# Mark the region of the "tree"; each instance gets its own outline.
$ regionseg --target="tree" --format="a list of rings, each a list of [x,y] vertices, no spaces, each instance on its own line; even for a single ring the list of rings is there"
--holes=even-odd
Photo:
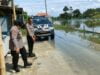
[[[73,11],[73,17],[76,18],[80,18],[81,17],[81,13],[79,9],[77,9]]]
[[[66,5],[63,9],[63,10],[65,13],[69,10],[67,6]]]
[[[86,10],[83,14],[83,17],[86,18],[92,18],[93,15],[95,11],[94,9],[90,9]]]
[[[59,15],[59,18],[66,20],[73,18],[71,17],[76,18],[81,18],[82,15],[79,9],[73,10],[73,9],[70,5],[69,9],[66,5],[63,9],[64,12]],[[98,10],[100,10],[99,8]],[[70,12],[67,12],[68,11]]]
[[[71,16],[72,14],[66,11],[68,11],[73,10],[71,6],[69,9],[66,5],[63,9],[63,13],[60,14],[59,17],[60,18],[64,20],[71,19]]]
[[[24,11],[23,14],[24,20],[27,21],[28,17],[29,17],[27,13],[27,12]]]
[[[95,8],[97,9],[90,9],[86,10],[83,14],[83,18],[100,18],[100,8]]]

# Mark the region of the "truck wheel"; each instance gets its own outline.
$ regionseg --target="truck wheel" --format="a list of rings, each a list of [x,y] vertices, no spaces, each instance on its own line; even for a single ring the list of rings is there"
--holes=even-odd
[[[55,35],[53,33],[51,36],[52,41],[55,37]]]

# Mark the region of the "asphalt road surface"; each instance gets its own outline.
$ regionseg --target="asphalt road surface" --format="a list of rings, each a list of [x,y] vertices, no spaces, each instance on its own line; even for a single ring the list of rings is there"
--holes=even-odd
[[[99,48],[95,48],[95,46],[96,45],[91,42],[87,40],[82,38],[83,36],[84,38],[84,34],[80,33],[72,32],[74,33],[67,33],[63,31],[56,31],[56,35],[54,44],[56,49],[58,50],[63,54],[64,58],[66,61],[66,63],[69,63],[69,65],[74,73],[77,75],[100,75],[100,50],[99,52],[100,48],[99,47],[100,45],[96,46],[97,47]]]
[[[34,52],[36,53],[37,57],[37,59],[29,58],[29,61],[33,63],[33,66],[30,68],[24,69],[21,67],[21,72],[16,74],[11,71],[11,57],[8,56],[6,60],[7,70],[7,75],[100,75],[100,45],[96,44],[93,43],[83,38],[85,37],[83,33],[72,32],[68,33],[67,33],[63,31],[57,31],[56,29],[55,34],[55,40],[43,40],[36,42],[34,48]],[[22,65],[23,63],[21,59],[19,61],[19,65],[23,66]],[[26,41],[25,43],[27,44]],[[27,46],[26,47],[27,49]]]

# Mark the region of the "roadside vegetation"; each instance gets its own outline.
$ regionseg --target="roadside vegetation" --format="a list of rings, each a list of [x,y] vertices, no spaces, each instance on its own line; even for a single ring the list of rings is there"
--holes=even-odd
[[[82,19],[80,18],[85,19],[100,19],[100,8],[97,8],[93,9],[95,8],[87,9],[85,12],[81,13],[82,12],[78,9],[73,9],[73,7],[69,6],[71,7],[64,6],[63,10],[62,8],[63,13],[60,13],[59,16],[55,17],[51,17],[55,20],[64,19],[66,20],[74,18],[77,19]]]
[[[72,32],[76,31],[80,32],[84,33],[82,32],[90,33],[91,33],[91,32],[83,30],[77,29],[76,27],[69,25],[54,25],[54,28],[57,30],[63,30],[68,32]]]
[[[100,20],[96,20],[92,19],[93,20],[89,20],[85,22],[88,27],[95,27],[100,26]]]
[[[91,8],[92,9],[87,9],[83,14],[83,18],[87,18],[94,19],[99,19],[100,17],[100,8],[93,9]]]
[[[57,30],[63,30],[67,32],[72,32],[76,30],[75,28],[69,25],[54,25],[54,28]]]
[[[77,19],[85,19],[89,20],[84,23],[86,23],[88,27],[93,27],[100,26],[100,8],[97,8],[93,9],[95,8],[87,9],[85,12],[81,13],[79,9],[73,9],[73,7],[69,6],[71,7],[63,6],[65,7],[61,10],[64,11],[58,15],[60,16],[54,17],[51,18],[54,20],[64,20],[68,21],[66,20]]]
[[[100,44],[100,38],[98,37],[91,36],[87,39],[95,43]]]

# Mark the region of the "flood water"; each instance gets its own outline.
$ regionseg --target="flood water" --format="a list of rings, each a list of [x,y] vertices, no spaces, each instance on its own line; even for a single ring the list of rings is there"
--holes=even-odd
[[[92,31],[100,33],[100,26],[94,27],[88,27],[85,22],[86,21],[88,20],[82,19],[78,20],[80,19],[73,19],[75,20],[70,20],[68,21],[70,25],[76,26],[76,28],[84,30]]]
[[[66,61],[67,64],[68,62],[70,66],[75,74],[76,75],[100,75],[100,50],[99,52],[100,48],[98,51],[95,49],[93,44],[91,44],[92,42],[84,38],[84,34],[82,33],[74,32],[69,32],[67,33],[64,31],[57,30],[55,33],[56,33],[56,36],[54,41],[50,42],[52,46],[53,46],[62,53],[64,58]],[[89,35],[93,35],[91,34],[85,34],[86,35],[85,37]]]

